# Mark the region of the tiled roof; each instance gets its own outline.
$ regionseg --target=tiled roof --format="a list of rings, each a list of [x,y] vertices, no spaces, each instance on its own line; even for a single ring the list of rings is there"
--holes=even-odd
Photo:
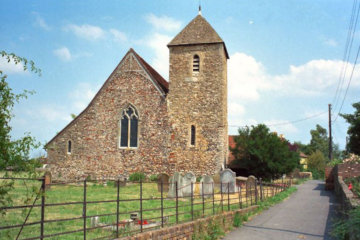
[[[87,109],[91,106],[97,97],[105,86],[107,82],[109,82],[112,77],[115,73],[115,72],[124,60],[129,53],[133,53],[134,55],[138,60],[142,66],[150,76],[166,94],[168,93],[169,85],[169,83],[155,70],[143,59],[142,59],[131,47],[129,51],[128,51],[120,62],[110,75],[108,78],[99,90],[86,108],[77,116],[69,123],[59,132],[45,145],[45,148],[62,133],[76,121],[81,115],[85,113]]]
[[[146,70],[149,75],[156,81],[165,93],[168,93],[169,89],[169,83],[154,69],[141,57],[131,48],[130,50],[136,57]]]
[[[212,27],[206,20],[206,19],[199,14],[178,34],[175,37],[167,46],[188,45],[207,44],[216,43],[220,43],[224,44],[225,51],[227,58],[229,58],[224,41],[220,37],[217,33]]]
[[[228,163],[232,162],[234,160],[235,160],[234,154],[233,156],[231,149],[230,151],[231,148],[235,148],[236,146],[236,142],[235,144],[234,137],[236,136],[229,135],[228,138],[229,145],[229,150]]]

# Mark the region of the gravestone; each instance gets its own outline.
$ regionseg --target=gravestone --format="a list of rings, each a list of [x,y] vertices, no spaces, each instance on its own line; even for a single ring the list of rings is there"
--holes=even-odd
[[[250,175],[247,180],[246,183],[246,194],[248,195],[255,191],[255,185],[256,177],[252,175]]]
[[[181,184],[182,193],[184,197],[188,197],[192,195],[192,191],[195,191],[195,188],[196,178],[194,174],[195,173],[189,172],[184,175],[182,185]],[[193,190],[192,187],[192,183],[193,185]]]
[[[120,175],[117,176],[117,179],[120,181],[115,181],[114,187],[115,186],[116,188],[119,182],[119,186],[122,187],[126,186],[127,179],[126,176],[120,174]]]
[[[175,172],[174,175],[169,178],[169,188],[168,197],[172,198],[175,197],[176,197],[176,183],[177,181],[178,191],[178,197],[182,197],[182,193],[181,189],[183,178],[181,174],[177,172]]]
[[[48,189],[50,188],[52,181],[51,172],[47,171],[44,173],[45,183],[45,188]]]
[[[221,192],[224,193],[232,193],[236,192],[236,173],[229,169],[226,169],[220,172],[221,188]]]
[[[168,192],[169,190],[169,176],[166,174],[164,173],[162,173],[158,175],[157,184],[158,192],[161,192],[161,183],[163,183],[163,192]]]
[[[212,196],[214,189],[214,181],[211,176],[205,175],[201,177],[200,184],[200,193],[201,195],[204,194],[204,198],[208,198],[212,197]]]

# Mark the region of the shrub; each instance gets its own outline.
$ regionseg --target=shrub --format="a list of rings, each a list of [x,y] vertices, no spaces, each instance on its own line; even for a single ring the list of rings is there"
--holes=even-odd
[[[149,180],[154,182],[158,180],[158,175],[151,175],[149,179],[151,179]]]
[[[314,180],[315,179],[323,179],[325,175],[325,172],[326,160],[322,152],[318,150],[317,150],[309,156],[308,161],[308,167],[311,172],[312,172]]]
[[[349,239],[349,236],[353,237],[353,239],[360,239],[360,227],[359,229],[360,221],[360,207],[358,207],[348,212],[348,218],[346,219],[342,219],[336,222],[335,223],[331,232],[332,237],[333,236],[337,238],[335,239]]]
[[[142,181],[146,179],[146,175],[144,173],[138,172],[137,172],[130,174],[129,179],[129,180],[134,182],[142,180],[140,181]]]
[[[234,217],[233,222],[233,226],[236,227],[240,227],[242,224],[242,217],[239,212],[237,212]]]

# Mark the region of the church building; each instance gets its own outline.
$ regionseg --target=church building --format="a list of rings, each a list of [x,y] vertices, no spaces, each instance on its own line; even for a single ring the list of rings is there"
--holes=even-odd
[[[128,51],[89,104],[81,113],[51,140],[46,145],[49,166],[53,179],[64,180],[84,179],[89,176],[93,178],[115,178],[120,175],[127,176],[135,172],[142,172],[148,175],[156,174],[193,171],[197,176],[205,174],[214,174],[221,170],[228,157],[227,88],[227,62],[229,58],[225,44],[209,23],[199,14],[167,45],[169,49],[169,82],[165,79],[132,49]]]

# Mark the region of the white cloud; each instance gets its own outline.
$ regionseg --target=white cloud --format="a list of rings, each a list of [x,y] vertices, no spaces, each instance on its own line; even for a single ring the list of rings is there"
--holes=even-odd
[[[249,25],[251,25],[255,22],[253,20],[249,20]]]
[[[9,63],[8,61],[5,57],[1,57],[0,55],[0,70],[3,71],[3,74],[26,74],[27,72],[28,71],[24,71],[24,65],[21,63],[15,64],[15,63],[12,59]]]
[[[45,21],[37,12],[33,12],[33,14],[35,17],[35,25],[38,26],[43,29],[47,31],[51,30],[51,28]]]
[[[263,123],[268,126],[272,130],[270,131],[276,132],[279,134],[285,134],[285,136],[284,136],[286,139],[286,134],[296,133],[299,132],[298,128],[296,128],[294,124],[290,123],[289,124],[287,120],[280,120],[278,119],[274,120],[268,120]],[[283,123],[288,123],[285,124]]]
[[[105,38],[105,36],[106,32],[101,28],[100,27],[86,24],[82,25],[68,24],[70,25],[65,26],[64,29],[66,31],[70,31],[76,35],[77,37],[92,41],[101,39]]]
[[[57,49],[53,51],[54,55],[58,57],[60,60],[65,61],[70,61],[72,58],[72,56],[68,48],[67,47],[64,47]]]
[[[180,29],[181,25],[181,21],[179,21],[167,16],[161,16],[159,17],[151,13],[152,14],[148,14],[145,18],[149,24],[150,23],[155,29],[159,30],[172,31],[176,31]]]
[[[343,62],[338,60],[312,60],[302,65],[296,66],[290,65],[288,73],[279,75],[272,75],[268,73],[263,65],[251,56],[237,52],[231,56],[228,65],[228,70],[229,96],[230,100],[246,100],[250,101],[259,100],[262,92],[272,92],[277,96],[299,96],[316,97],[334,92],[338,83],[339,77]],[[355,70],[351,86],[356,87],[360,86],[360,72]],[[346,81],[348,81],[353,64],[348,64],[348,69],[346,77]],[[345,83],[342,87],[344,89]]]
[[[270,84],[267,80],[267,75],[264,66],[254,58],[243,53],[234,53],[230,58],[228,65],[228,80],[229,98],[232,100],[258,100],[260,95],[259,90],[268,88]]]
[[[69,96],[72,101],[72,109],[75,114],[75,112],[77,113],[85,109],[90,102],[92,100],[96,93],[99,88],[98,86],[94,86],[88,83],[79,83],[72,92],[69,93]]]
[[[239,103],[233,102],[229,102],[228,109],[230,115],[236,117],[236,116],[240,116],[244,114],[245,113],[245,109],[244,106],[240,105]]]
[[[111,29],[108,31],[112,34],[114,41],[121,42],[123,42],[127,40],[126,34],[115,29]]]
[[[160,74],[166,78],[167,78],[169,70],[169,51],[167,47],[166,47],[169,42],[173,39],[169,36],[163,34],[157,33],[155,33],[151,35],[144,41],[146,45],[147,45],[154,51],[155,55],[152,61],[152,65]]]
[[[324,44],[331,47],[335,47],[339,45],[338,44],[336,40],[332,39],[326,39],[325,41],[324,39]]]

